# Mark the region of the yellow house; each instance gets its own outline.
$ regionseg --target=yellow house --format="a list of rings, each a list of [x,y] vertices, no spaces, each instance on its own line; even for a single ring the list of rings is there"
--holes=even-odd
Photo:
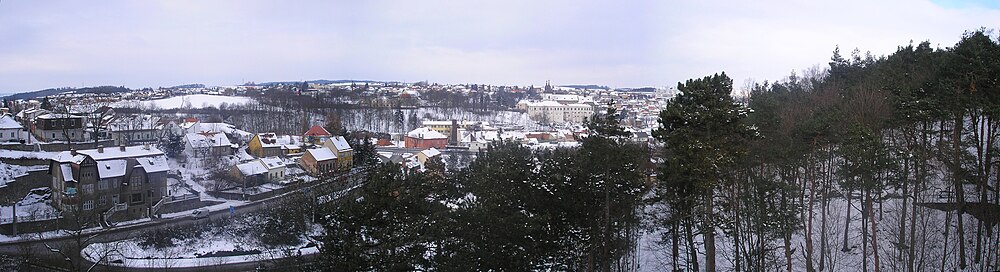
[[[273,133],[259,133],[254,135],[248,143],[247,152],[251,155],[259,158],[264,157],[278,156],[282,155],[281,145],[277,143],[277,136]]]
[[[343,169],[350,169],[353,165],[353,157],[354,151],[343,136],[334,136],[336,137],[331,137],[326,140],[323,145],[327,148],[332,151],[336,154],[337,160],[338,168]]]

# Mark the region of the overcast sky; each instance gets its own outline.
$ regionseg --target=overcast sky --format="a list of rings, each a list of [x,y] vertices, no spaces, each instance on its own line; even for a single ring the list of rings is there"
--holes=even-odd
[[[320,79],[365,79],[389,81],[523,85],[536,84],[597,84],[615,87],[672,86],[685,79],[726,71],[740,87],[746,79],[774,80],[815,65],[826,65],[836,45],[847,53],[856,48],[878,55],[890,54],[900,45],[928,40],[937,47],[952,47],[966,30],[1000,28],[1000,5],[995,1],[872,1],[862,0],[828,1],[578,1],[272,1],[54,1],[0,0],[0,94],[58,87],[121,85],[133,88],[188,84],[233,85],[249,81],[294,81]]]

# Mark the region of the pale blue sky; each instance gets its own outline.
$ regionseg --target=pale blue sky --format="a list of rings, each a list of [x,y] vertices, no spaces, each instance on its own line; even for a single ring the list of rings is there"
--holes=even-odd
[[[726,70],[740,86],[747,78],[760,81],[780,78],[792,71],[826,63],[837,44],[847,53],[855,48],[879,54],[890,54],[897,46],[926,40],[943,47],[952,46],[966,29],[1000,28],[1000,14],[995,3],[940,1],[770,1],[627,1],[396,1],[149,1],[145,0],[79,1],[0,0],[0,94],[66,86],[124,85],[135,88],[186,84],[231,85],[249,81],[290,81],[320,79],[360,79],[464,83],[539,85],[550,79],[555,84],[598,84],[616,87],[647,86],[673,86],[678,81]]]

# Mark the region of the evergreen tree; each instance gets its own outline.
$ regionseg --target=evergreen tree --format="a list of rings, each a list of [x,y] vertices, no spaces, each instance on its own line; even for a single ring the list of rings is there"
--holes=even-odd
[[[746,110],[740,105],[735,103],[730,95],[732,91],[732,80],[723,73],[678,83],[679,95],[674,98],[660,114],[661,127],[654,132],[654,137],[664,143],[664,163],[660,172],[662,199],[680,198],[684,201],[671,200],[667,203],[683,209],[677,210],[679,218],[688,218],[699,215],[701,232],[704,242],[706,260],[705,267],[706,271],[715,271],[716,267],[715,228],[716,229],[714,199],[715,188],[728,178],[731,169],[745,151],[747,139],[753,131],[744,124]],[[701,209],[695,211],[695,206]]]

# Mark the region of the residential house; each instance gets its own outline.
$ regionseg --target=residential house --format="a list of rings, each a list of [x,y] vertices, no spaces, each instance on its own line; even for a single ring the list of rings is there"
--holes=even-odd
[[[48,172],[51,176],[51,187],[53,194],[53,206],[64,211],[71,210],[80,211],[88,220],[97,219],[104,223],[113,216],[119,219],[131,219],[158,214],[167,190],[166,172],[170,169],[163,152],[152,146],[122,146],[115,148],[105,148],[101,146],[95,149],[60,152],[51,159]]]
[[[337,171],[338,167],[336,153],[332,150],[322,146],[321,148],[307,149],[304,153],[299,162],[303,169],[314,176],[322,176],[331,174]]]
[[[248,186],[261,184],[267,182],[277,183],[284,180],[286,165],[279,157],[267,157],[265,158],[259,158],[246,163],[235,165],[232,170],[234,175],[235,176],[248,182]]]
[[[443,149],[447,145],[448,137],[438,132],[426,127],[422,127],[413,130],[407,133],[404,139],[404,146],[407,148],[417,148],[421,149],[434,148]]]
[[[315,145],[321,144],[325,142],[333,135],[321,126],[315,125],[303,134],[303,142],[307,143],[311,143]]]
[[[294,136],[278,136],[274,133],[258,133],[251,138],[247,145],[247,151],[249,154],[259,158],[261,157],[282,156],[297,154],[302,152],[302,146],[298,142]]]
[[[48,142],[55,141],[83,141],[87,139],[85,127],[86,119],[84,116],[80,116],[68,114],[62,114],[48,113],[36,117],[34,127],[32,132],[39,140]]]
[[[348,170],[353,167],[353,159],[354,151],[347,141],[343,136],[337,136],[326,139],[328,140],[323,143],[323,146],[329,149],[335,153],[337,159],[337,163],[338,167],[342,170]]]
[[[21,124],[14,120],[12,116],[4,114],[5,115],[0,115],[0,142],[19,142],[23,140],[22,132],[24,129]]]
[[[232,155],[235,147],[224,133],[216,132],[204,132],[200,133],[189,133],[185,135],[185,148],[193,157],[214,157]]]
[[[108,132],[116,145],[130,145],[153,144],[159,141],[162,135],[162,127],[159,117],[148,115],[127,115],[115,117],[108,126]]]
[[[417,153],[416,156],[419,163],[423,165],[426,165],[427,161],[430,159],[437,157],[441,155],[440,151],[434,148],[428,148],[430,149],[423,150]]]

